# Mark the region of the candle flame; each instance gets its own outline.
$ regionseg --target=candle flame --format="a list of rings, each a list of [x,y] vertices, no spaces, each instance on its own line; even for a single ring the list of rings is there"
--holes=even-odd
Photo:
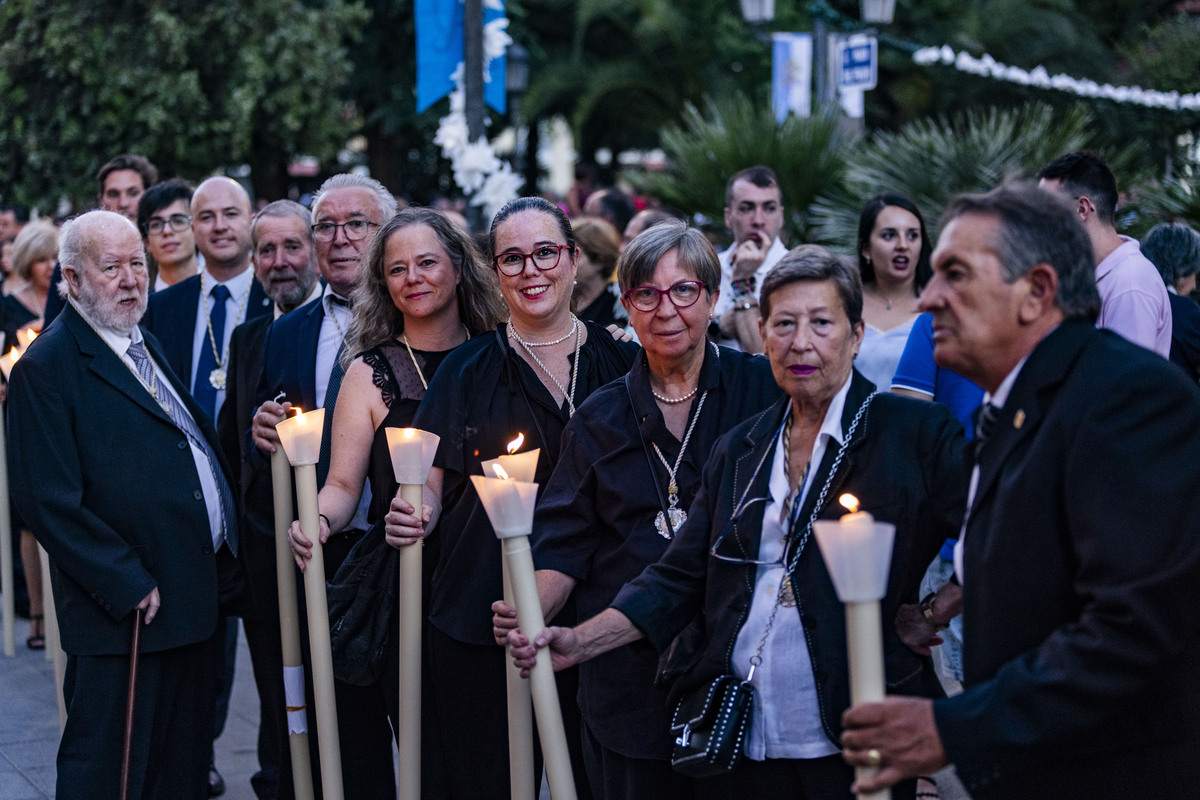
[[[17,338],[22,348],[27,348],[32,341],[38,336],[38,332],[31,327],[27,327],[17,331]]]
[[[839,496],[839,503],[851,513],[857,513],[860,504],[858,498],[851,494],[846,493]]]
[[[299,420],[297,424],[300,425],[306,424],[305,414],[300,407],[296,406],[291,409],[296,412],[296,417]]]
[[[9,352],[8,356],[11,360],[12,363],[14,363],[18,360],[21,355],[21,351],[14,345]]]
[[[498,464],[492,464],[493,471],[495,472],[498,478],[509,481],[510,477],[503,467]]]
[[[416,429],[412,428],[403,428],[402,433],[403,437],[410,440],[416,437]]]
[[[507,444],[507,451],[509,455],[514,454],[521,448],[524,443],[524,434],[519,432],[515,438]]]

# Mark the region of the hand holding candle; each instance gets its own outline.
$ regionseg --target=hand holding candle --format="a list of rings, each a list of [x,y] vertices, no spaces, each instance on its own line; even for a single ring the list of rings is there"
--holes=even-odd
[[[309,639],[312,665],[323,795],[326,800],[342,800],[343,788],[330,639],[323,548],[319,538],[320,521],[317,498],[316,465],[319,459],[325,410],[321,409],[281,421],[276,427],[283,448],[295,471],[295,482],[301,530],[312,543],[311,558],[304,572]]]
[[[473,482],[498,538],[502,541],[504,557],[509,567],[510,583],[522,632],[532,639],[545,627],[528,540],[531,531],[538,484],[511,480],[501,463],[490,465],[497,478],[471,476]],[[548,650],[540,650],[530,676],[534,707],[552,797],[556,800],[575,800],[576,795],[554,675]]]
[[[852,495],[843,495],[839,500],[850,512],[837,521],[821,520],[814,523],[814,534],[839,598],[845,604],[847,640],[849,660],[851,704],[883,701],[885,694],[885,681],[880,601],[886,592],[895,532],[894,524],[877,522],[869,512],[858,511],[858,500]],[[878,766],[855,768],[858,780],[874,776],[879,770]],[[890,789],[859,796],[871,800],[885,800],[891,797]]]

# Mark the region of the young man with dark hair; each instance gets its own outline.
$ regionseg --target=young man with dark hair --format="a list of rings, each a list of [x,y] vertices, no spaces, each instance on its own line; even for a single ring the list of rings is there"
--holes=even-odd
[[[194,235],[191,228],[190,202],[195,187],[182,178],[174,178],[152,186],[139,198],[137,206],[137,225],[142,234],[148,253],[152,256],[157,267],[152,291],[160,291],[198,273],[200,265]]]

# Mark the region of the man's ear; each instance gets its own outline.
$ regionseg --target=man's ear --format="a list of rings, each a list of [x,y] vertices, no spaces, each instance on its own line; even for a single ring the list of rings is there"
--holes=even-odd
[[[79,284],[79,271],[75,266],[67,264],[62,264],[61,269],[62,275],[70,290],[71,296],[77,296]]]
[[[1019,308],[1020,322],[1031,323],[1040,319],[1054,307],[1057,295],[1058,283],[1057,272],[1048,264],[1043,263],[1033,266],[1022,279],[1027,283],[1028,291]]]
[[[1093,202],[1085,194],[1076,199],[1076,205],[1077,213],[1081,220],[1085,222],[1096,215],[1096,209]]]

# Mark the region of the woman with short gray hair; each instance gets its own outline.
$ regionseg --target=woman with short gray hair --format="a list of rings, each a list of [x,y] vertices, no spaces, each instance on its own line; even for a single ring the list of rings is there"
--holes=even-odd
[[[1190,295],[1196,290],[1197,274],[1200,269],[1200,235],[1185,223],[1161,223],[1153,227],[1141,243],[1141,251],[1158,269],[1167,287],[1172,315],[1172,338],[1169,359],[1180,366],[1193,380],[1200,376],[1200,308]]]

